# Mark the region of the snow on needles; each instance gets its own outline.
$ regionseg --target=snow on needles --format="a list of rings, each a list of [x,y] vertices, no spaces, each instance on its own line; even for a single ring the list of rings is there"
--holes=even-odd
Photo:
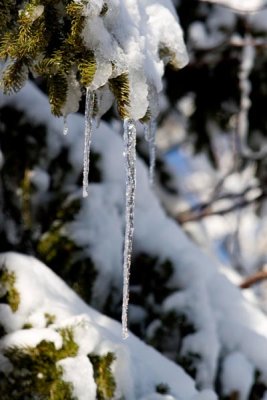
[[[165,63],[172,62],[177,68],[181,68],[189,62],[183,39],[183,34],[174,8],[170,0],[159,1],[151,0],[107,0],[108,11],[104,16],[100,15],[103,5],[103,1],[95,0],[87,3],[84,9],[84,13],[87,18],[83,33],[84,40],[88,48],[93,51],[96,57],[97,69],[94,79],[89,90],[97,90],[107,83],[109,79],[127,73],[129,77],[130,91],[130,105],[129,116],[136,120],[143,118],[148,108],[152,113],[157,111],[155,106],[157,94],[162,90],[162,79]],[[165,56],[160,56],[160,52],[168,49]]]
[[[87,356],[92,353],[102,355],[110,351],[116,354],[113,371],[116,381],[115,399],[123,397],[128,400],[132,400],[156,398],[155,388],[157,384],[164,382],[169,386],[174,397],[169,398],[180,400],[198,400],[197,392],[192,379],[185,374],[180,367],[169,361],[151,348],[132,335],[125,345],[121,341],[121,329],[120,324],[100,314],[88,306],[59,278],[46,266],[32,257],[11,253],[1,253],[0,258],[0,267],[16,274],[16,288],[20,294],[22,305],[16,313],[12,313],[6,319],[2,310],[8,305],[0,304],[1,323],[7,333],[0,341],[0,352],[12,346],[34,346],[44,340],[54,343],[58,349],[62,345],[58,331],[64,327],[73,328],[74,338],[78,346],[78,354],[74,357],[69,357],[62,359],[57,364],[63,368],[63,379],[72,383],[74,394],[78,400],[96,400],[96,385],[94,381],[92,366]],[[55,322],[47,328],[43,317],[44,313],[55,316]],[[23,329],[24,324],[32,320],[39,321],[39,328]],[[19,324],[20,328],[13,332],[13,327]],[[34,293],[34,304],[32,304],[32,293]],[[10,365],[7,364],[6,368],[10,369]]]

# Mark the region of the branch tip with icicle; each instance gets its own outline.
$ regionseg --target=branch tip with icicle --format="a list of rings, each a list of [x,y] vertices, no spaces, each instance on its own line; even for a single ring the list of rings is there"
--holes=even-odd
[[[93,109],[95,93],[88,88],[86,90],[85,114],[85,120],[84,143],[84,148],[83,171],[83,196],[84,198],[88,196],[89,182],[89,177],[90,157],[90,153],[92,137],[93,123]]]

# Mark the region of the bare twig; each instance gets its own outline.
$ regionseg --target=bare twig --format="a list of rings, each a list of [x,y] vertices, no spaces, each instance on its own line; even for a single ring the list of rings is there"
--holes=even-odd
[[[250,46],[262,48],[267,47],[267,43],[266,39],[256,38],[249,37],[247,36],[244,38],[238,37],[240,36],[234,36],[234,35],[230,38],[230,42],[229,40],[230,45],[237,47],[241,47]]]
[[[259,283],[262,281],[267,279],[267,271],[265,270],[263,270],[258,272],[248,277],[240,284],[240,288],[244,289],[249,288],[255,284]]]
[[[239,193],[229,193],[229,192],[221,194],[220,196],[215,194],[215,196],[210,199],[210,200],[206,202],[200,203],[191,207],[190,212],[198,212],[201,210],[212,207],[216,203],[219,201],[224,200],[230,200],[230,199],[234,200],[238,199],[243,198],[250,192],[254,190],[260,190],[261,192],[261,188],[258,184],[257,186],[248,186],[246,189]]]
[[[248,206],[252,204],[256,203],[262,200],[267,197],[267,192],[263,192],[251,199],[243,199],[235,203],[228,207],[217,210],[213,209],[214,205],[209,203],[205,203],[186,211],[179,213],[176,217],[177,222],[183,224],[188,222],[197,221],[209,216],[220,215],[224,215]]]

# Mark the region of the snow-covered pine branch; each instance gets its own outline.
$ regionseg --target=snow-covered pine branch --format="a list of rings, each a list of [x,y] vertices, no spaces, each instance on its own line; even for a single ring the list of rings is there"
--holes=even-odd
[[[8,5],[2,19],[0,29],[3,35],[1,45],[0,58],[8,60],[3,72],[3,87],[6,92],[19,90],[25,82],[30,71],[36,76],[42,76],[48,83],[52,111],[57,115],[66,115],[77,110],[81,96],[81,90],[87,88],[95,92],[98,99],[96,113],[102,115],[111,105],[115,96],[121,117],[125,118],[142,119],[148,113],[154,115],[157,111],[157,95],[162,89],[161,81],[165,64],[170,63],[177,68],[183,67],[188,62],[181,28],[170,0],[134,0],[81,0],[55,1],[56,5],[52,5],[50,0],[28,0],[14,10],[14,6]],[[10,24],[5,25],[5,17],[11,19]]]
[[[124,121],[126,157],[126,219],[124,260],[123,264],[124,274],[124,286],[122,319],[123,325],[123,336],[127,338],[127,314],[129,294],[129,280],[132,248],[135,195],[135,165],[136,121],[147,122],[156,118],[158,111],[158,95],[162,88],[162,78],[165,65],[169,63],[176,68],[182,68],[188,60],[181,29],[173,6],[170,0],[106,0],[58,0],[55,4],[48,0],[30,0],[14,8],[9,2],[2,10],[2,20],[0,27],[3,38],[0,47],[0,59],[8,60],[4,66],[2,84],[5,92],[18,91],[26,82],[29,72],[46,79],[52,112],[57,116],[64,115],[64,134],[68,131],[66,124],[67,115],[78,110],[82,92],[86,91],[83,191],[84,198],[88,195],[89,159],[93,125],[92,116],[101,117],[111,106],[115,98],[119,115]],[[154,151],[151,151],[151,162],[153,166]]]

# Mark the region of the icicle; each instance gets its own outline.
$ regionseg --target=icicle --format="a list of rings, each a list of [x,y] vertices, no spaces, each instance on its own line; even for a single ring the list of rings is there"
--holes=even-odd
[[[84,149],[83,172],[83,197],[87,197],[88,195],[88,180],[89,170],[90,156],[90,152],[92,132],[93,114],[94,95],[93,91],[92,93],[88,87],[86,90],[85,119],[85,124],[84,145]]]
[[[126,119],[124,122],[124,139],[125,149],[124,153],[126,168],[126,223],[125,234],[124,251],[123,274],[123,294],[122,317],[122,336],[124,340],[128,337],[128,315],[129,293],[129,287],[130,271],[132,247],[133,242],[134,220],[135,197],[136,179],[136,126],[134,120],[130,119]]]
[[[66,135],[68,134],[69,130],[68,128],[67,117],[68,116],[64,115],[63,124],[63,134]]]
[[[144,132],[146,141],[149,143],[149,181],[151,186],[153,186],[154,182],[154,177],[156,158],[156,141],[155,143],[156,135],[156,123],[154,120],[150,120],[148,124],[146,125],[145,126]]]
[[[95,95],[95,100],[94,100],[96,103],[96,107],[97,111],[95,117],[94,116],[96,123],[96,127],[99,128],[101,120],[101,118],[99,114],[99,112],[101,104],[100,99],[100,95],[98,94],[99,95]]]

